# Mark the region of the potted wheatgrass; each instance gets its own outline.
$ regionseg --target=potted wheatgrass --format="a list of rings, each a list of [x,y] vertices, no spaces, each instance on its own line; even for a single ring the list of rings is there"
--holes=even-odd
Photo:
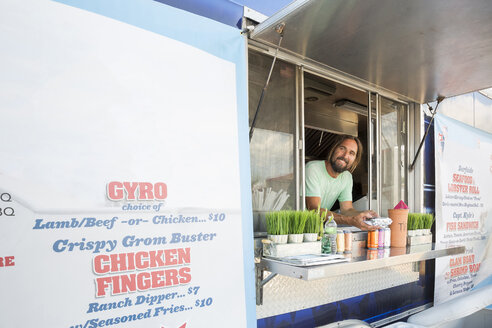
[[[435,219],[433,215],[431,214],[423,214],[423,235],[430,235],[431,233],[430,231]]]
[[[277,244],[292,243],[313,242],[317,241],[319,236],[323,231],[323,222],[327,213],[313,210],[311,211],[306,210],[304,211],[284,210],[280,211],[270,212],[266,213],[266,224],[268,239]]]
[[[318,212],[314,210],[311,211],[306,211],[308,216],[305,224],[304,231],[304,242],[313,242],[317,241],[319,233],[322,228],[323,224],[323,217],[326,216],[326,212],[323,212],[321,218]]]
[[[408,214],[407,225],[407,235],[410,237],[416,236],[417,234],[417,230],[420,224],[420,220],[419,213],[410,213]]]
[[[277,211],[275,212],[270,212],[266,213],[266,225],[267,229],[268,239],[277,244],[283,244],[287,243],[289,230],[289,211]]]
[[[430,230],[433,224],[434,218],[432,214],[416,213],[409,213],[408,216],[407,226],[408,228],[408,236],[412,237],[413,236],[430,235]]]
[[[306,222],[308,218],[308,213],[310,212],[304,211],[290,211],[289,220],[289,232],[288,243],[303,243],[303,235]]]

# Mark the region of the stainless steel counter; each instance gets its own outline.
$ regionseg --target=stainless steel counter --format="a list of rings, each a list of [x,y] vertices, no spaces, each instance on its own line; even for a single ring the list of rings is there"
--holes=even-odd
[[[345,256],[349,258],[349,262],[315,266],[304,267],[283,263],[272,259],[262,258],[260,263],[257,264],[260,271],[268,271],[272,273],[308,281],[326,278],[341,275],[383,268],[406,263],[418,262],[436,258],[464,253],[466,247],[462,246],[453,246],[442,249],[436,249],[434,244],[428,244],[402,248],[392,248],[384,250],[374,251],[363,249],[359,253],[357,257],[351,257],[351,253]],[[264,281],[262,285],[268,282]]]

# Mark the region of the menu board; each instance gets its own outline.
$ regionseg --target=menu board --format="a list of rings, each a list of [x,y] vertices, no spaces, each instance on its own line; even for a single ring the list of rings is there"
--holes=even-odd
[[[436,178],[436,241],[437,247],[441,248],[453,245],[464,245],[466,249],[465,253],[436,260],[435,304],[461,296],[468,291],[492,283],[492,263],[491,265],[492,247],[490,236],[492,229],[492,157],[492,135],[464,124],[442,115],[438,114],[435,119],[435,156]]]
[[[252,241],[252,218],[244,215],[242,187],[248,189],[249,183],[241,173],[242,159],[247,157],[240,143],[247,145],[247,121],[240,117],[246,114],[246,90],[237,86],[245,84],[245,42],[238,30],[152,1],[86,1],[84,9],[53,1],[28,0],[23,2],[5,1],[0,2],[0,42],[3,46],[0,55],[0,113],[0,214],[0,302],[2,327],[139,327],[172,328],[220,326],[246,327],[249,308],[254,308],[254,297],[247,298],[246,286],[253,284],[253,252],[249,245]],[[192,39],[202,40],[211,29],[215,32],[206,46],[195,46]],[[251,238],[243,238],[243,231],[250,232]]]

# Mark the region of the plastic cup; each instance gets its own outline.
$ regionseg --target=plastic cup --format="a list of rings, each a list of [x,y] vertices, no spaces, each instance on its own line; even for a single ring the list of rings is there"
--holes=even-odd
[[[407,221],[408,217],[409,209],[389,209],[388,212],[389,217],[391,218],[393,222],[389,227],[391,231],[391,247],[406,247],[407,241]]]

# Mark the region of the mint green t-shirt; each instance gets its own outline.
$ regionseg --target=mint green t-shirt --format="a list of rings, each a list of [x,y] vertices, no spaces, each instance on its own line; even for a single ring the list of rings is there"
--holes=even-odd
[[[352,190],[353,182],[351,173],[348,170],[341,173],[335,178],[331,177],[328,173],[325,166],[325,161],[312,161],[306,164],[306,179],[305,183],[306,191],[306,197],[321,197],[321,208],[325,208],[329,211],[337,199],[341,202],[346,201],[352,201]]]

